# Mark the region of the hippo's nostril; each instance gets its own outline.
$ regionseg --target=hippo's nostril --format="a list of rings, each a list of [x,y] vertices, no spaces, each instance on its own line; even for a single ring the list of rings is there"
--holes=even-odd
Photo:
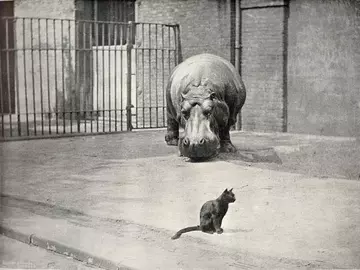
[[[205,143],[206,142],[204,138],[202,138],[201,140],[200,138],[199,144],[201,145]]]
[[[190,142],[188,138],[184,138],[183,143],[184,146],[188,146],[190,143]]]

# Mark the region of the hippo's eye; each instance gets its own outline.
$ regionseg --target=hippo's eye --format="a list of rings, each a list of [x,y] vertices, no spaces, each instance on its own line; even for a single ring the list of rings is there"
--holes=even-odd
[[[208,118],[211,116],[211,111],[206,111],[205,113],[204,111],[204,116]]]

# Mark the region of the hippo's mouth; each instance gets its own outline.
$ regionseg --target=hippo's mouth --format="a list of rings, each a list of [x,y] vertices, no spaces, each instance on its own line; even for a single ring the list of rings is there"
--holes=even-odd
[[[207,156],[188,156],[189,159],[194,162],[204,162],[216,157],[217,155],[218,157],[219,151],[214,151],[214,153],[210,154]]]
[[[216,140],[212,142],[208,142],[207,144],[203,145],[193,144],[186,146],[185,147],[183,141],[184,137],[179,140],[179,148],[181,155],[189,158],[194,161],[204,161],[212,158],[218,155],[220,150],[220,145],[218,141],[219,140]]]

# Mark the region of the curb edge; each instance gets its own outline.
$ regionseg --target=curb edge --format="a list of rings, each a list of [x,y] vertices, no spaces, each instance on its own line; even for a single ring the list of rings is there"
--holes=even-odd
[[[89,253],[66,245],[58,242],[40,237],[33,234],[28,235],[23,233],[19,231],[14,230],[5,226],[0,225],[0,234],[9,238],[31,245],[36,246],[61,255],[70,257],[85,264],[109,270],[133,270],[135,269],[123,265],[119,265],[111,261],[101,257],[95,256]]]

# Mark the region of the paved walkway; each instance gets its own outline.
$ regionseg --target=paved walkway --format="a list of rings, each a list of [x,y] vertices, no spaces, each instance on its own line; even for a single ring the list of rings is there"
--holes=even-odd
[[[178,149],[164,145],[164,131],[146,131],[127,134],[65,139],[10,142],[0,144],[3,161],[1,165],[1,211],[3,233],[19,240],[70,255],[80,260],[108,269],[128,268],[135,269],[221,269],[276,268],[360,268],[360,245],[358,240],[360,235],[360,183],[357,179],[358,171],[356,156],[360,147],[355,139],[282,134],[233,133],[234,144],[241,149],[236,155],[221,155],[210,162],[192,163],[176,155]],[[226,187],[233,188],[238,200],[230,208],[223,223],[224,235],[208,235],[197,232],[189,233],[174,242],[169,238],[180,228],[197,224],[199,208],[204,201],[217,197]],[[346,170],[334,164],[341,159],[346,166]],[[332,169],[322,169],[322,162]]]

